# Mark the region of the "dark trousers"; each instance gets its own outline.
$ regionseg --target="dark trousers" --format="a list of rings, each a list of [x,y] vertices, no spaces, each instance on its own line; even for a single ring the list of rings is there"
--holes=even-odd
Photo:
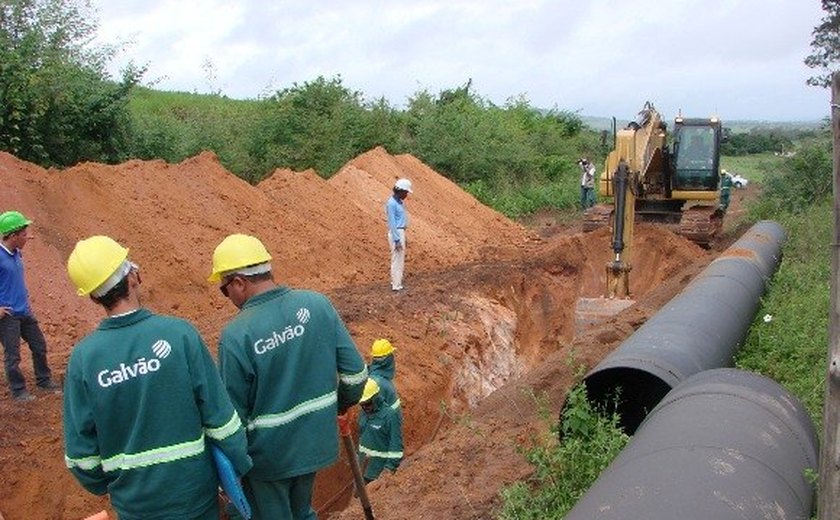
[[[730,202],[730,188],[722,188],[720,196],[720,207],[725,211],[726,211]]]
[[[252,520],[317,520],[316,512],[311,508],[311,502],[316,472],[275,481],[262,481],[243,477],[243,487],[252,510]],[[238,520],[242,518],[229,504],[227,510],[231,520]]]
[[[581,209],[585,210],[586,209],[593,206],[595,203],[595,199],[594,188],[581,186],[581,194],[580,199]]]
[[[4,364],[7,381],[13,395],[23,392],[26,387],[25,379],[20,369],[20,350],[21,338],[27,343],[31,351],[35,375],[37,384],[42,385],[48,383],[51,378],[51,372],[47,363],[46,352],[47,348],[45,340],[37,320],[34,316],[6,316],[0,320],[0,341],[4,349]]]

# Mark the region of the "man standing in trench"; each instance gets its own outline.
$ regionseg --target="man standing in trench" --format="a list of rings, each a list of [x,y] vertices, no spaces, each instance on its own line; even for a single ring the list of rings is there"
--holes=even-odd
[[[400,399],[394,383],[395,373],[395,357],[394,353],[396,349],[389,340],[381,338],[374,341],[371,348],[371,352],[372,360],[368,367],[369,378],[374,380],[377,384],[379,388],[379,392],[386,405],[392,408],[397,412],[402,424],[402,408]]]
[[[316,518],[311,502],[316,471],[334,463],[338,457],[338,437],[336,415],[346,424],[346,410],[359,401],[367,378],[366,366],[343,322],[329,300],[317,292],[293,289],[275,284],[271,268],[271,256],[258,238],[242,234],[234,234],[225,238],[214,250],[210,283],[220,283],[219,289],[240,311],[223,329],[219,342],[219,363],[222,378],[237,410],[247,424],[249,451],[254,461],[254,468],[242,481],[255,520],[307,520]]]
[[[0,342],[3,346],[5,373],[14,401],[27,402],[36,398],[27,391],[24,376],[20,369],[20,349],[21,339],[27,342],[31,352],[37,387],[50,392],[59,392],[61,387],[52,380],[46,356],[47,350],[46,342],[37,320],[32,312],[27,288],[25,284],[23,259],[21,251],[29,239],[29,227],[32,222],[16,211],[8,211],[0,214],[0,295]]]
[[[391,473],[396,472],[402,460],[404,453],[402,434],[402,416],[400,412],[387,404],[382,395],[380,387],[374,379],[370,378],[366,383],[360,403],[363,412],[359,416],[359,461],[361,466],[365,467],[364,478],[366,484],[380,477],[383,470],[388,469]]]
[[[412,185],[410,180],[402,178],[397,180],[393,188],[393,194],[388,200],[385,206],[386,217],[388,226],[388,238],[391,255],[391,263],[390,270],[392,291],[403,291],[403,279],[406,250],[406,229],[408,225],[408,216],[403,202],[412,191]]]
[[[224,388],[213,360],[197,330],[185,320],[152,313],[141,306],[139,267],[128,260],[128,250],[109,237],[94,236],[77,243],[68,260],[67,271],[80,296],[88,296],[108,314],[95,331],[74,347],[66,371],[64,409],[65,463],[84,488],[96,495],[108,494],[120,520],[218,519],[218,478],[208,441],[215,443],[227,456],[240,476],[251,468],[244,428]]]

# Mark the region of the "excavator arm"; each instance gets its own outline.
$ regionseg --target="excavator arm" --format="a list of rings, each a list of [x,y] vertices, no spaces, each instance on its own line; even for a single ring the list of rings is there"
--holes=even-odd
[[[613,259],[606,265],[607,298],[630,298],[629,273],[632,268],[632,249],[636,202],[637,197],[649,196],[659,190],[655,187],[664,185],[666,135],[665,126],[660,115],[649,101],[640,112],[638,119],[616,134],[616,147],[607,157],[604,174],[601,179],[599,187],[604,195],[614,197],[614,214],[612,220],[612,241]]]

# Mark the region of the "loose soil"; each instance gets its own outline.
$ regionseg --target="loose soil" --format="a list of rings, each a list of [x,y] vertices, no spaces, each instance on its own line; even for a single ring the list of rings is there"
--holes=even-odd
[[[531,473],[518,449],[545,426],[536,414],[534,394],[544,394],[556,411],[581,368],[592,367],[669,299],[741,232],[744,199],[755,196],[756,186],[734,191],[724,238],[708,252],[664,229],[646,225],[637,226],[631,285],[637,304],[574,337],[574,305],[577,297],[602,295],[604,265],[610,257],[608,230],[582,234],[575,216],[544,213],[521,225],[501,216],[411,155],[392,155],[380,147],[353,159],[328,181],[311,171],[279,170],[255,187],[227,172],[209,151],[175,165],[157,161],[132,161],[115,166],[87,163],[64,170],[46,170],[0,152],[0,176],[3,182],[2,210],[17,208],[33,220],[34,238],[24,251],[31,300],[48,342],[50,364],[61,381],[72,346],[102,319],[101,309],[76,295],[65,273],[65,262],[76,241],[94,234],[107,234],[131,248],[130,257],[142,267],[144,304],[155,311],[181,316],[195,323],[214,352],[221,326],[237,311],[206,281],[213,249],[229,233],[240,232],[260,236],[272,254],[275,276],[282,284],[322,291],[332,298],[365,358],[374,339],[387,337],[397,346],[397,386],[404,408],[406,458],[398,473],[386,475],[368,487],[377,519],[426,518],[491,518],[502,486]],[[61,424],[62,396],[38,393],[34,403],[15,404],[7,392],[0,394],[0,467],[0,510],[6,519],[79,519],[104,509],[111,512],[107,499],[86,494],[64,467]],[[410,177],[416,190],[407,200],[409,215],[406,291],[392,293],[389,283],[389,258],[383,208],[397,177]],[[351,502],[350,473],[344,455],[335,466],[318,474],[314,504],[322,518],[361,518],[358,502]],[[30,384],[35,379],[25,347],[22,366]]]

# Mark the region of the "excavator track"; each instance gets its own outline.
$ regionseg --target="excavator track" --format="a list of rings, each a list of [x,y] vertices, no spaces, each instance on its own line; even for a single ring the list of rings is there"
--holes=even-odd
[[[719,208],[712,206],[693,206],[683,211],[680,223],[679,233],[683,236],[703,247],[709,247],[714,238],[718,235],[722,227],[723,213]]]
[[[604,227],[610,226],[614,208],[612,204],[597,204],[584,211],[583,218],[582,228],[584,232],[589,232]]]
[[[723,212],[718,208],[711,206],[693,206],[682,211],[664,212],[637,211],[637,218],[642,221],[663,225],[703,247],[709,247],[722,228]],[[598,204],[584,211],[582,226],[583,232],[589,232],[604,227],[611,226],[614,209],[613,204]],[[676,218],[679,218],[679,226],[676,225]]]

